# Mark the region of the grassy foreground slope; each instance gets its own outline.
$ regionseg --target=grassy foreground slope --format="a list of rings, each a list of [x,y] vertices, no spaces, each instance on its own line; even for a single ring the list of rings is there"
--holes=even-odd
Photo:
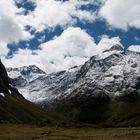
[[[21,98],[11,95],[5,95],[5,97],[0,96],[0,122],[10,122],[23,123],[34,124],[52,124],[54,121],[48,114],[47,112],[37,105],[34,104],[28,101],[23,98]]]

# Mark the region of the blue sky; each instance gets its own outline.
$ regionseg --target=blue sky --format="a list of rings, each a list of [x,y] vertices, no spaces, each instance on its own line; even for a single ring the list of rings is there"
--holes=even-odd
[[[59,1],[53,0],[9,0],[6,2],[2,0],[1,5],[3,4],[5,7],[10,6],[9,9],[11,11],[11,15],[6,15],[6,11],[0,9],[1,17],[1,22],[4,22],[4,24],[0,25],[0,29],[4,29],[4,33],[0,35],[1,43],[2,44],[6,45],[7,51],[4,49],[6,53],[3,59],[8,66],[10,63],[14,66],[19,64],[19,62],[13,65],[14,61],[14,56],[20,52],[21,52],[25,55],[24,51],[26,51],[29,58],[32,58],[33,53],[37,54],[37,57],[41,57],[41,60],[46,61],[40,54],[39,50],[42,49],[43,54],[47,46],[52,46],[49,44],[54,44],[54,42],[57,42],[55,47],[60,45],[61,46],[58,40],[64,41],[66,46],[70,44],[66,39],[65,34],[68,38],[68,32],[64,32],[73,30],[73,28],[78,29],[76,31],[82,34],[83,39],[87,40],[83,37],[87,37],[88,43],[84,45],[91,44],[100,47],[98,44],[105,38],[111,45],[112,38],[116,37],[117,42],[119,43],[127,49],[130,46],[140,46],[140,15],[139,11],[140,5],[140,1],[138,0],[100,0],[74,1],[72,0],[64,2],[60,0]],[[65,69],[65,67],[57,67],[59,62],[55,58],[51,56],[51,60],[49,56],[48,63],[56,60],[56,66],[53,65],[50,71],[51,72],[59,70]],[[74,53],[74,57],[81,60],[79,64],[81,64],[88,59],[85,58],[92,56],[92,54],[85,54],[82,56]],[[71,63],[77,64],[79,61],[74,62],[75,59],[72,59],[71,62],[65,64],[67,69],[72,66]],[[73,37],[77,38],[78,34],[74,33]],[[55,48],[52,53],[56,51],[62,51]],[[132,13],[125,9],[131,9]],[[7,29],[11,30],[11,32],[7,33]],[[9,58],[13,58],[13,60],[9,61]],[[20,62],[26,60],[23,58]],[[6,25],[12,26],[7,28]],[[6,37],[6,33],[8,34],[8,37]],[[71,54],[71,50],[66,50],[69,51]],[[7,20],[8,24],[5,24]],[[87,48],[84,48],[84,52]],[[79,38],[81,38],[79,33]],[[46,45],[42,48],[40,47]],[[14,34],[13,32],[18,33]],[[65,52],[62,53],[65,55]],[[76,45],[73,47],[77,47]],[[5,17],[3,15],[7,16]],[[47,58],[47,52],[46,55]]]
[[[121,38],[121,42],[124,47],[127,48],[132,45],[139,45],[140,43],[140,30],[133,27],[129,28],[129,30],[125,31],[124,30],[115,28],[111,29],[110,28],[106,22],[105,20],[97,20],[97,21],[90,23],[84,23],[80,21],[73,26],[78,27],[79,27],[82,29],[86,30],[90,35],[94,37],[96,43],[98,43],[100,40],[100,36],[105,35],[103,34],[110,36],[108,37],[113,37],[118,36]],[[12,55],[20,46],[20,48],[24,48],[37,49],[41,43],[46,42],[53,39],[55,36],[59,36],[63,31],[65,29],[63,29],[59,26],[58,26],[52,31],[48,31],[48,29],[47,28],[41,32],[35,33],[34,32],[32,33],[36,36],[34,38],[28,41],[24,40],[23,41],[19,41],[17,44],[13,43],[8,44],[9,49],[10,47],[10,51],[9,55]],[[24,1],[20,3],[16,2],[17,5],[20,9],[21,7],[26,9],[25,15],[34,10],[36,6],[35,5],[32,1],[24,0]],[[86,7],[82,7],[83,10],[91,10],[96,9],[96,10],[100,8],[99,6],[91,5],[90,4]],[[41,42],[37,39],[44,37],[42,36],[45,36],[45,39]],[[139,39],[135,39],[138,38],[139,38]]]

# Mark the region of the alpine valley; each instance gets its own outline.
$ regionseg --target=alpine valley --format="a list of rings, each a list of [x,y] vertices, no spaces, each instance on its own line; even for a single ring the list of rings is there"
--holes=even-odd
[[[11,85],[3,85],[1,93],[0,100],[2,100],[1,104],[5,106],[4,104],[8,99],[13,101],[13,97],[17,100],[25,103],[32,104],[24,99],[24,97],[28,100],[32,102],[40,105],[46,110],[51,113],[55,113],[78,122],[102,125],[106,127],[110,126],[115,127],[140,126],[140,53],[128,50],[124,50],[120,45],[114,45],[110,49],[103,52],[90,58],[85,64],[81,66],[77,66],[73,67],[66,71],[62,71],[49,74],[46,73],[36,66],[34,65],[17,68],[7,68],[7,70]],[[22,95],[21,95],[12,87],[16,87]],[[6,73],[6,80],[8,80]]]

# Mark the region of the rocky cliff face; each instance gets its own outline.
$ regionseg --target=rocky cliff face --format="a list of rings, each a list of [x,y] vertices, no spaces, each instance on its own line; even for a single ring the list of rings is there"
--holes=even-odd
[[[83,66],[75,67],[67,71],[58,72],[58,73],[47,74],[38,70],[34,73],[31,69],[31,67],[38,69],[37,67],[33,66],[21,68],[16,69],[8,68],[8,74],[12,79],[13,83],[21,92],[28,99],[34,102],[40,103],[44,106],[47,106],[49,109],[64,113],[66,115],[85,122],[91,122],[95,123],[110,119],[110,122],[113,123],[116,118],[116,123],[122,121],[125,123],[134,119],[134,112],[137,112],[137,118],[140,114],[140,107],[139,103],[140,99],[140,54],[135,52],[129,51],[125,51],[119,46],[112,46],[112,48],[96,56],[91,57]],[[26,68],[27,70],[26,74],[21,71]],[[138,122],[134,123],[140,123],[140,121],[138,118]],[[26,82],[20,82],[24,80]],[[133,120],[131,124],[134,124]]]
[[[16,96],[20,98],[21,98],[25,99],[24,98],[21,94],[19,94],[18,90],[11,85],[9,83],[9,79],[5,68],[1,61],[0,62],[0,93],[2,97],[3,95],[3,97],[12,94],[10,95]]]

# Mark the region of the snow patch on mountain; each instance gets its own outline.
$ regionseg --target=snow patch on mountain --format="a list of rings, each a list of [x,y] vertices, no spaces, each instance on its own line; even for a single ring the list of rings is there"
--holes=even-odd
[[[0,97],[1,96],[5,97],[4,93],[0,93]]]

